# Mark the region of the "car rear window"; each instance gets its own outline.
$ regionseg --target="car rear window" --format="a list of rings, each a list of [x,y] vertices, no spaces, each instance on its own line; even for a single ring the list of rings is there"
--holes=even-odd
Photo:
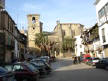
[[[35,62],[37,63],[33,63],[39,66],[43,66],[45,65],[41,62]]]
[[[36,61],[36,64],[39,65],[43,65],[45,64],[41,61]]]
[[[38,70],[31,64],[27,63],[24,65],[28,65],[27,66],[30,70],[34,72],[34,71]]]

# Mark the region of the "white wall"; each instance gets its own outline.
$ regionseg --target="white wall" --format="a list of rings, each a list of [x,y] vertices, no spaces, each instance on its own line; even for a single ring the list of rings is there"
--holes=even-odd
[[[94,49],[96,53],[97,57],[102,58],[104,57],[104,54],[99,52],[97,49],[101,47],[101,43],[99,39],[98,41],[94,41],[93,44]]]
[[[84,45],[82,43],[82,39],[80,38],[80,34],[79,36],[75,36],[76,39],[75,44],[76,45],[75,48],[75,52],[76,56],[81,56],[80,52],[81,54],[81,52],[84,53]],[[81,44],[81,48],[80,46]]]
[[[108,24],[105,24],[99,28],[99,33],[101,44],[104,45],[108,44]],[[103,43],[102,35],[102,31],[103,27],[105,31],[104,34],[105,32],[105,36],[106,42]]]
[[[100,40],[102,45],[108,44],[108,23],[104,23],[107,21],[106,18],[102,17],[101,20],[102,21],[99,21],[99,17],[98,13],[106,4],[107,2],[108,4],[108,0],[100,0],[100,2],[96,5],[96,9],[97,19],[99,27],[99,32]],[[102,34],[102,30],[104,27],[105,33],[104,31],[105,34],[106,42],[103,43]],[[102,25],[102,23],[103,23],[103,24]]]
[[[104,6],[108,1],[108,0],[100,0],[100,1],[96,6],[96,12],[98,24],[101,24],[99,22],[99,18],[98,13],[100,10],[100,8],[101,10]]]

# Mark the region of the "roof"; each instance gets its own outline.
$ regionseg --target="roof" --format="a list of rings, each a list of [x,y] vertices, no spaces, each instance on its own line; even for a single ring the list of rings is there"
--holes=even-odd
[[[1,11],[5,13],[4,14],[8,15],[8,16],[12,21],[16,26],[16,24],[14,20],[13,20],[9,13],[5,10]]]
[[[95,5],[97,5],[100,1],[101,0],[96,0],[94,4]]]
[[[26,16],[40,16],[40,14],[29,14]]]
[[[68,25],[72,24],[70,25],[82,25],[79,23],[59,23],[62,25],[66,24]]]
[[[85,26],[79,23],[60,23],[60,25],[78,25]],[[55,29],[56,28],[58,24],[55,26],[54,31]]]

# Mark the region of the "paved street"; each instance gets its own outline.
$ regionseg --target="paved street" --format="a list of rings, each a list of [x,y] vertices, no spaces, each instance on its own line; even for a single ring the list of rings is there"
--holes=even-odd
[[[39,81],[108,81],[108,71],[100,69],[96,69],[90,66],[88,66],[84,64],[73,65],[72,62],[72,61],[70,58],[69,60],[65,59],[61,59],[56,62],[52,64],[52,66],[54,70],[52,73],[45,78],[44,78]]]

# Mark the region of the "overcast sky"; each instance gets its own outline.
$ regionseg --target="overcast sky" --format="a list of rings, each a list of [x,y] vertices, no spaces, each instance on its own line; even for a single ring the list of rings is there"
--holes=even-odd
[[[94,25],[96,22],[96,13],[95,6],[92,4],[96,1],[94,0],[6,0],[6,9],[14,20],[15,20],[16,24],[18,24],[18,28],[20,29],[22,28],[27,29],[27,14],[40,14],[41,16],[40,20],[42,21],[44,25],[43,26],[43,30],[46,31],[53,31],[54,27],[55,27],[57,19],[58,20],[60,20],[60,22],[66,23],[70,22],[68,23],[80,23],[86,26],[86,27],[90,27]]]

